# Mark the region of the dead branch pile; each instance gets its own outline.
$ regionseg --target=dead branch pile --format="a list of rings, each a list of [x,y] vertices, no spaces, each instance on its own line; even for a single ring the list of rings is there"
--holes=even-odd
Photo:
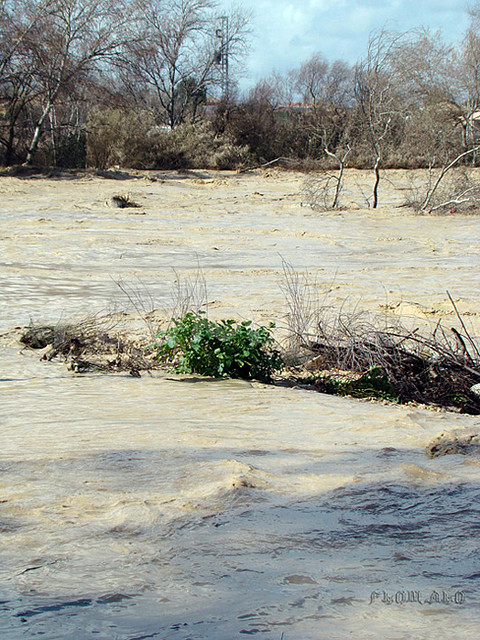
[[[20,339],[23,344],[33,349],[45,349],[41,359],[50,361],[58,357],[63,357],[73,371],[78,372],[95,371],[112,372],[128,371],[131,375],[138,377],[141,371],[154,369],[156,364],[153,358],[149,358],[140,344],[132,338],[125,337],[113,329],[118,321],[114,314],[101,317],[90,317],[75,323],[66,323],[53,326],[37,325],[32,325],[26,329]]]
[[[428,336],[420,334],[418,330],[408,331],[399,325],[382,328],[377,327],[372,321],[340,315],[336,319],[335,328],[320,328],[316,339],[310,341],[308,345],[313,355],[317,357],[318,366],[324,369],[336,369],[361,373],[377,368],[381,370],[385,378],[398,395],[399,403],[412,401],[449,407],[456,407],[464,412],[476,414],[480,413],[480,399],[471,389],[480,379],[480,360],[474,360],[466,345],[466,338],[452,327],[453,339],[441,328],[437,335]]]
[[[30,349],[43,349],[42,359],[49,361],[60,357],[69,363],[71,370],[80,373],[92,371],[111,372],[127,372],[136,377],[140,377],[140,371],[150,371],[161,368],[162,364],[153,345],[158,334],[169,323],[161,312],[157,312],[155,302],[146,285],[139,279],[134,285],[120,280],[116,284],[128,302],[129,312],[116,310],[105,314],[86,317],[78,321],[65,322],[54,325],[32,325],[25,329],[19,340]],[[173,300],[172,318],[182,317],[190,310],[196,312],[206,304],[207,297],[206,282],[199,267],[192,278],[182,277],[175,272],[175,281],[172,294]]]
[[[141,206],[132,199],[129,193],[125,194],[119,194],[111,196],[106,202],[106,206],[113,208],[138,208]]]
[[[477,390],[480,379],[480,348],[468,331],[452,299],[448,294],[457,315],[460,327],[447,330],[439,323],[430,334],[417,328],[407,329],[401,322],[359,311],[335,310],[327,305],[315,307],[310,289],[288,265],[284,265],[287,300],[289,307],[289,331],[290,349],[303,352],[304,360],[309,360],[306,369],[318,375],[318,389],[326,390],[322,380],[325,376],[350,374],[352,380],[365,380],[366,373],[375,373],[375,382],[382,382],[385,388],[392,390],[400,403],[415,402],[452,408],[465,413],[480,414],[480,397]],[[354,389],[353,383],[348,387]]]

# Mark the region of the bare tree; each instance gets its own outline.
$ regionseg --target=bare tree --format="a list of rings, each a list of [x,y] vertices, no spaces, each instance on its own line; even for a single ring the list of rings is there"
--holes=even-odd
[[[470,29],[461,45],[456,48],[443,42],[440,33],[422,29],[416,32],[398,47],[392,64],[405,89],[419,110],[437,111],[437,120],[458,131],[461,135],[460,142],[463,146],[458,152],[467,150],[472,143],[472,117],[479,107],[478,74],[480,70],[480,43],[474,30]],[[434,153],[438,159],[438,149]]]
[[[334,162],[337,169],[336,173],[327,172],[319,178],[308,181],[307,190],[313,206],[318,206],[321,202],[324,209],[338,209],[340,195],[343,185],[344,172],[351,147],[346,134],[349,120],[349,108],[353,94],[352,79],[352,70],[348,64],[340,60],[330,63],[317,53],[293,73],[296,90],[302,95],[304,102],[311,107],[311,117],[306,120],[310,138],[314,144],[312,151],[316,149]]]
[[[47,14],[52,0],[44,0],[40,1],[30,0],[26,2],[22,2],[19,0],[0,0],[0,83],[2,84],[9,79],[12,73],[15,73],[17,66],[16,56],[22,50],[22,46],[38,20]]]
[[[402,90],[396,67],[393,62],[400,43],[406,38],[407,34],[396,34],[385,31],[381,31],[370,36],[366,57],[357,65],[355,75],[355,95],[361,124],[368,150],[372,157],[375,180],[372,193],[372,207],[376,208],[378,204],[378,192],[380,180],[380,172],[387,147],[395,130],[404,120],[406,116],[405,95]]]
[[[480,106],[480,39],[478,35],[479,17],[472,14],[472,22],[461,45],[455,48],[442,42],[440,34],[424,30],[418,31],[398,48],[393,63],[397,73],[416,108],[412,110],[406,138],[409,139],[409,128],[413,128],[416,148],[421,151],[429,166],[429,175],[424,196],[415,204],[420,210],[429,212],[478,200],[478,187],[462,179],[450,181],[443,190],[443,182],[451,170],[461,164],[474,163],[479,147],[478,132],[476,128],[476,120]]]
[[[27,163],[32,165],[44,126],[59,98],[71,89],[74,83],[82,80],[99,65],[108,61],[118,54],[121,45],[129,38],[128,29],[129,22],[127,7],[113,0],[53,0],[46,15],[37,19],[33,28],[28,33],[27,44],[31,61],[32,75],[38,97],[38,114],[35,121],[33,134],[28,148]]]
[[[27,105],[35,99],[36,93],[35,85],[32,78],[32,67],[27,45],[31,33],[35,26],[36,22],[47,15],[50,5],[50,0],[37,1],[29,0],[22,2],[18,0],[3,0],[0,4],[0,101],[2,108],[0,115],[0,143],[4,148],[4,158],[6,165],[10,164],[15,156],[15,144],[16,126],[21,117],[25,115]]]
[[[304,102],[310,104],[314,112],[318,111],[327,106],[339,109],[351,103],[352,93],[352,71],[349,65],[340,59],[330,63],[320,54],[316,53],[297,70],[292,74],[296,89],[302,96]]]
[[[289,75],[283,75],[275,71],[270,74],[257,82],[257,83],[250,91],[248,97],[249,102],[258,104],[262,104],[267,108],[275,111],[281,108],[288,107],[293,100],[294,94],[294,89]]]
[[[304,101],[309,103],[315,111],[319,102],[324,102],[324,95],[327,84],[327,77],[329,69],[329,63],[321,54],[316,53],[295,72],[295,82],[297,90],[301,93]]]
[[[134,73],[155,95],[161,108],[164,123],[173,128],[184,121],[188,110],[193,104],[193,116],[199,100],[204,99],[208,87],[220,82],[218,66],[223,54],[217,33],[220,26],[219,17],[215,12],[216,2],[212,0],[152,0],[140,8],[143,35],[142,40],[130,47],[128,63],[129,73]],[[228,49],[229,58],[233,60],[244,52],[249,30],[249,16],[237,10],[228,17],[228,34],[222,35],[222,42]]]

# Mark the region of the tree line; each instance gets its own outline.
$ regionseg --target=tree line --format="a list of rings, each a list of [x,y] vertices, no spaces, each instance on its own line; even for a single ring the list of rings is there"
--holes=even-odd
[[[294,165],[306,167],[333,166],[341,173],[346,165],[373,169],[376,178],[372,196],[375,207],[381,168],[447,167],[452,162],[476,164],[480,134],[480,5],[469,8],[469,27],[458,45],[446,44],[439,33],[421,28],[403,33],[384,30],[371,34],[364,57],[354,66],[341,60],[330,62],[318,52],[298,68],[283,74],[274,73],[260,81],[244,96],[235,88],[248,47],[251,24],[249,16],[240,9],[221,14],[214,0],[0,0],[0,162],[5,166],[19,163],[102,168],[114,165],[136,168],[168,168],[197,167],[232,168],[284,158]]]

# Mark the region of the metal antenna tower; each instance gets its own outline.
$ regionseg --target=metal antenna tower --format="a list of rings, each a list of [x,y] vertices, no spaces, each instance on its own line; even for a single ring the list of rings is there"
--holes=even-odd
[[[229,18],[226,16],[221,16],[219,20],[222,26],[216,30],[216,36],[220,41],[220,47],[216,55],[216,61],[221,70],[222,98],[227,99],[229,91]]]

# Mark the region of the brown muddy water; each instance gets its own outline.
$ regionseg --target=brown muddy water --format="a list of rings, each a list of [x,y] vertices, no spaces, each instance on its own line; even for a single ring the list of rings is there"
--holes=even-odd
[[[198,172],[114,181],[91,178],[58,180],[5,178],[0,179],[0,395],[0,638],[138,639],[151,638],[223,640],[251,636],[275,640],[478,638],[480,618],[480,460],[474,456],[425,457],[425,444],[443,430],[479,427],[479,418],[423,409],[354,401],[306,391],[238,381],[184,380],[177,376],[75,375],[62,362],[45,363],[8,337],[9,330],[33,321],[52,323],[127,304],[115,281],[142,287],[167,314],[175,278],[204,272],[211,316],[283,322],[282,258],[315,280],[334,306],[348,301],[374,311],[406,314],[420,321],[456,322],[444,293],[448,289],[474,332],[479,330],[479,217],[420,217],[397,207],[407,178],[392,171],[383,193],[385,208],[375,213],[364,208],[359,194],[369,176],[351,171],[346,199],[358,207],[342,213],[318,214],[302,204],[302,177],[294,174],[212,174]],[[112,195],[129,191],[139,209],[108,209],[103,203]]]

